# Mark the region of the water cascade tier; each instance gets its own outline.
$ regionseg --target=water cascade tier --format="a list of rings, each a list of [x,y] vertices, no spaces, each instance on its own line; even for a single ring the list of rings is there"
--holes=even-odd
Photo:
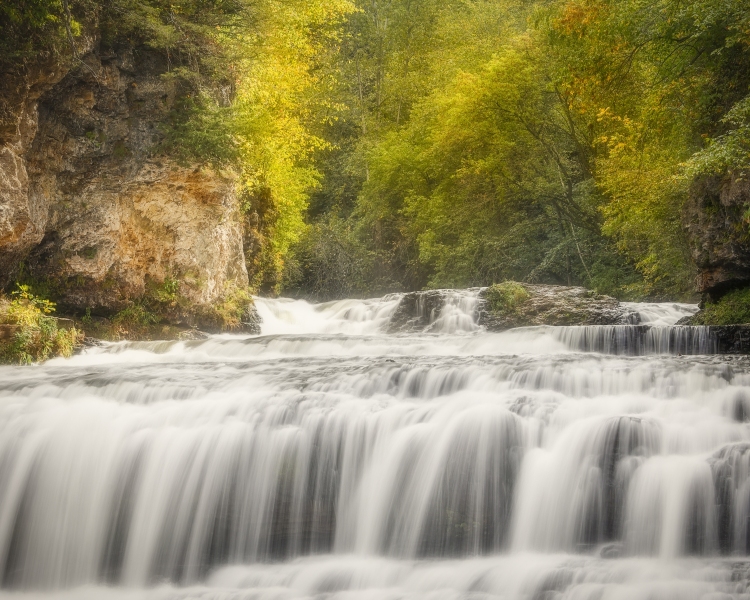
[[[674,326],[698,307],[682,304],[630,304],[634,324],[578,327],[527,327],[491,334],[477,324],[482,307],[478,289],[382,298],[313,304],[298,300],[257,298],[256,305],[263,322],[261,336],[219,335],[196,341],[109,344],[39,366],[0,368],[0,596],[16,599],[386,600],[709,599],[750,597],[750,359],[722,354],[710,328]]]

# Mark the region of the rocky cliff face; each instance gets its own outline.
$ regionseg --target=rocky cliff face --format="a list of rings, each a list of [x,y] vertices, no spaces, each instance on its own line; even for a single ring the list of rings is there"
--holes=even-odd
[[[5,285],[19,275],[46,282],[64,308],[113,312],[168,281],[177,286],[184,315],[204,313],[194,307],[208,307],[249,283],[243,252],[242,221],[233,178],[207,168],[182,166],[165,157],[157,157],[154,150],[161,138],[160,123],[166,119],[178,93],[175,82],[163,76],[170,67],[159,54],[143,49],[124,48],[103,56],[92,39],[79,64],[68,73],[53,64],[39,65],[16,76],[13,86],[2,90],[3,127],[0,142],[0,284]]]
[[[724,177],[706,177],[698,180],[693,184],[683,217],[689,235],[693,258],[698,268],[696,290],[716,299],[732,289],[750,285],[750,173],[735,173]]]

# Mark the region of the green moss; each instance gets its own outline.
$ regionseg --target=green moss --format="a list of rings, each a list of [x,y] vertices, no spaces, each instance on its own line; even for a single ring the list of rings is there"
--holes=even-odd
[[[522,285],[513,281],[507,281],[502,283],[493,285],[488,288],[486,292],[486,297],[493,312],[507,315],[516,313],[523,304],[529,299],[530,295],[526,288]]]
[[[147,283],[147,295],[150,304],[154,304],[172,307],[176,305],[181,299],[179,293],[180,281],[167,275],[163,281],[158,283],[151,281]]]
[[[715,303],[706,303],[705,308],[690,321],[695,325],[719,325],[746,324],[750,323],[750,288],[730,292]]]
[[[112,153],[114,157],[121,159],[128,157],[131,153],[128,147],[122,142],[117,142],[114,146]]]
[[[97,256],[98,251],[97,247],[93,246],[89,246],[80,251],[80,255],[87,259],[92,260]]]

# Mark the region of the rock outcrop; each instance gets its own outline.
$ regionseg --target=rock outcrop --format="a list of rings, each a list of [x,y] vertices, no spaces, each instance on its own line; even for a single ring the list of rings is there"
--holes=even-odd
[[[450,290],[427,290],[404,294],[400,300],[397,308],[391,316],[388,327],[389,333],[417,331],[425,331],[436,319],[443,307]]]
[[[693,183],[683,214],[683,220],[690,239],[692,257],[698,268],[696,291],[706,294],[714,300],[733,289],[750,285],[750,216],[747,211],[750,206],[750,173],[736,173],[723,177],[704,177]]]
[[[721,326],[708,326],[709,334],[716,344],[716,352],[720,354],[750,354],[750,325],[725,325]]]
[[[0,285],[6,284],[9,274],[25,254],[41,240],[44,230],[46,207],[37,205],[29,193],[30,180],[27,170],[27,155],[36,137],[38,126],[38,104],[40,97],[61,81],[68,71],[68,66],[51,58],[33,63],[4,69],[0,73],[0,79],[4,83],[0,87]],[[89,51],[93,42],[86,37],[86,46]]]
[[[618,300],[612,297],[600,295],[581,287],[574,287],[507,282],[484,289],[480,295],[482,301],[479,314],[479,323],[491,331],[500,331],[515,327],[542,325],[608,325],[634,323],[636,317],[620,305]]]
[[[19,275],[46,283],[63,309],[114,312],[167,282],[184,301],[179,306],[194,320],[213,304],[249,284],[243,249],[242,218],[232,176],[203,167],[180,165],[154,152],[162,138],[161,124],[166,120],[180,91],[172,79],[162,77],[169,67],[159,53],[127,46],[103,56],[92,38],[78,65],[66,74],[65,68],[54,64],[37,65],[16,76],[12,85],[1,90],[4,125],[0,135],[0,285],[5,286]]]

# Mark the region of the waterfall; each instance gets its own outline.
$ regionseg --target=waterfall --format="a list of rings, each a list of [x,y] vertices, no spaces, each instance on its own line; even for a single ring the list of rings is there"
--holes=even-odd
[[[750,584],[750,366],[745,357],[720,355],[710,329],[673,325],[697,307],[680,304],[629,304],[631,324],[581,327],[527,327],[492,334],[478,326],[479,290],[449,290],[312,304],[300,300],[256,299],[263,322],[260,336],[222,334],[188,342],[113,343],[34,367],[0,367],[0,597],[43,598],[287,599],[454,598],[666,598],[743,597]]]

